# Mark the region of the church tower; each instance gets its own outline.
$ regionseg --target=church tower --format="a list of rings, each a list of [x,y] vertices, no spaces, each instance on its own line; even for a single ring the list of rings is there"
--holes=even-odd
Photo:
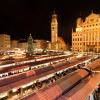
[[[57,49],[57,45],[58,35],[58,28],[57,15],[55,14],[55,10],[52,16],[51,23],[51,42],[53,46],[52,48],[55,49]]]

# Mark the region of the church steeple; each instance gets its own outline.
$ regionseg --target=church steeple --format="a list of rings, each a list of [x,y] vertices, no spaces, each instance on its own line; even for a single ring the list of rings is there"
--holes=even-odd
[[[51,22],[51,44],[52,42],[55,46],[54,45],[53,49],[57,49],[57,45],[56,45],[58,38],[58,28],[57,15],[55,12],[55,10],[54,10],[52,15]]]
[[[51,24],[51,42],[57,42],[58,34],[58,28],[57,15],[55,12],[55,9],[52,15]]]
[[[52,16],[52,20],[57,20],[57,13],[56,15],[55,11],[54,9]]]

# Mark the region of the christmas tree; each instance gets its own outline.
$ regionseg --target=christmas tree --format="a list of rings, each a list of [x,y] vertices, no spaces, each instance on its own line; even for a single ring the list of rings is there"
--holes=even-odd
[[[33,39],[30,33],[28,40],[28,45],[27,54],[28,56],[32,56],[34,53],[33,43]]]

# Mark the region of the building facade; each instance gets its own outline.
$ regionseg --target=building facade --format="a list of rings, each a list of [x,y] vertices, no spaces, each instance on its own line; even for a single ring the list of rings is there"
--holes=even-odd
[[[11,49],[18,48],[18,40],[11,40]]]
[[[0,50],[3,51],[1,50],[6,50],[10,49],[10,35],[4,34],[0,34]]]
[[[47,49],[48,47],[48,41],[44,40],[33,40],[36,42],[34,44],[35,48],[40,49]]]
[[[25,41],[20,41],[19,40],[18,45],[17,47],[21,49],[22,50],[23,50],[27,51],[28,45],[29,44]]]
[[[64,51],[68,50],[67,46],[65,42],[62,37],[58,37],[58,49],[60,50],[64,50]]]
[[[98,14],[96,14],[92,12],[90,15],[85,18],[85,20],[84,20],[81,18],[79,18],[77,19],[75,31],[72,31],[72,49],[73,51],[88,52],[100,52],[100,15]]]
[[[47,49],[48,47],[48,41],[44,40],[34,40],[33,43],[33,47],[34,51],[36,49]],[[21,49],[22,50],[27,50],[28,46],[28,42],[26,41],[19,41],[17,45],[17,47]]]

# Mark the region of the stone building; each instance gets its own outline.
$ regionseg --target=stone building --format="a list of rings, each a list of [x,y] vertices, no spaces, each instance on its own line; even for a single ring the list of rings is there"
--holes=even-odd
[[[48,41],[44,40],[34,40],[34,44],[35,48],[40,49],[47,49],[48,45]]]
[[[96,14],[92,12],[90,15],[85,18],[85,20],[84,20],[81,18],[79,18],[77,19],[75,31],[72,31],[72,49],[73,51],[88,52],[100,52],[100,15],[98,14]]]
[[[58,49],[61,50],[65,50],[63,51],[68,50],[68,48],[65,42],[62,37],[58,37]]]
[[[10,35],[4,34],[0,34],[0,50],[3,51],[1,50],[6,50],[10,49]]]
[[[27,40],[20,40],[18,43],[18,48],[22,49],[20,50],[25,50],[26,51],[28,47],[28,45]]]
[[[17,48],[18,46],[18,40],[11,40],[11,49]]]
[[[48,41],[44,40],[39,40],[37,39],[33,41],[33,48],[34,50],[39,49],[47,49],[48,47]],[[28,47],[28,44],[27,40],[20,40],[18,43],[17,47],[21,49],[26,51]]]

